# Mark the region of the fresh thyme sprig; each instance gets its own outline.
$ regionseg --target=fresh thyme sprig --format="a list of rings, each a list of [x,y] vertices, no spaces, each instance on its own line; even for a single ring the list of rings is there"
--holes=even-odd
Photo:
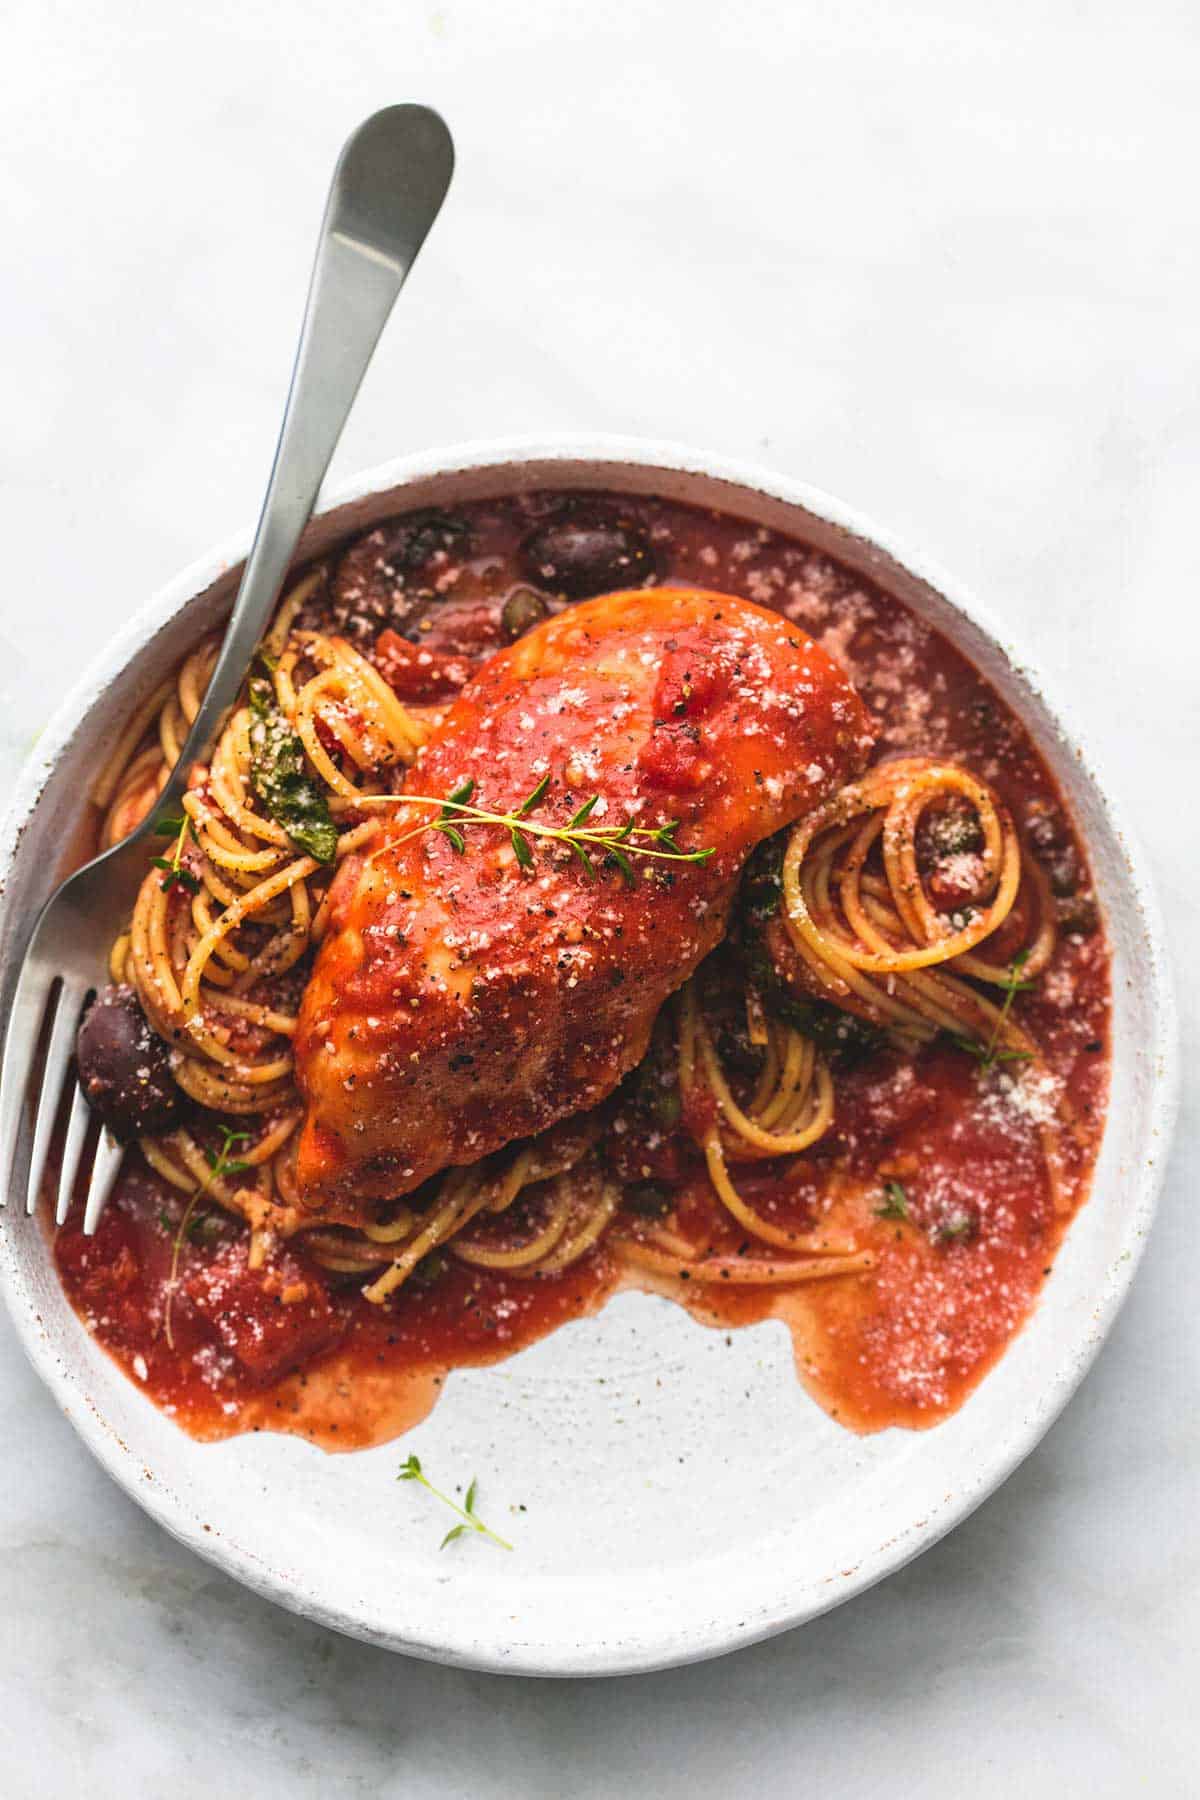
[[[179,1263],[184,1239],[192,1239],[209,1215],[195,1216],[195,1210],[203,1195],[209,1191],[209,1184],[205,1182],[190,1197],[178,1223],[173,1241],[163,1318],[164,1333],[169,1349],[175,1349],[172,1326],[173,1303],[177,1285]],[[220,1129],[222,1140],[219,1150],[210,1149],[205,1152],[205,1159],[212,1173],[211,1180],[220,1180],[226,1176],[243,1172],[251,1165],[245,1160],[229,1155],[234,1144],[249,1142],[251,1134],[221,1125]],[[160,1222],[167,1222],[160,1214]]]
[[[450,1542],[470,1532],[486,1537],[500,1547],[511,1551],[513,1546],[487,1526],[476,1514],[474,1505],[478,1486],[477,1478],[472,1479],[466,1495],[465,1505],[461,1505],[433,1485],[424,1474],[418,1457],[411,1453],[397,1474],[397,1480],[417,1482],[459,1516],[461,1522],[449,1529],[441,1541],[439,1548],[445,1548]]]
[[[883,1203],[875,1208],[875,1216],[879,1218],[908,1221],[910,1217],[907,1192],[899,1181],[891,1180],[885,1184]]]
[[[1030,954],[1027,949],[1017,954],[1011,963],[1005,985],[1003,1002],[987,1043],[960,1036],[953,1038],[956,1045],[979,1061],[981,1072],[986,1072],[998,1063],[1031,1060],[1032,1052],[1020,1049],[1000,1049],[1000,1039],[1016,995],[1031,990],[1036,983],[1020,979]]]
[[[715,853],[712,847],[688,852],[675,841],[680,820],[670,820],[655,828],[638,827],[631,815],[621,825],[597,826],[590,822],[601,796],[593,793],[563,826],[554,826],[533,818],[551,785],[551,775],[547,773],[514,811],[498,813],[471,804],[476,784],[469,777],[442,800],[403,791],[393,799],[399,803],[436,809],[438,815],[409,835],[434,830],[444,835],[458,854],[466,853],[465,827],[487,825],[507,830],[517,863],[525,870],[534,866],[531,836],[562,844],[571,852],[591,880],[597,873],[594,857],[599,856],[616,868],[630,887],[636,882],[631,856],[676,863],[703,863]]]
[[[190,816],[185,813],[180,815],[163,815],[154,822],[153,830],[155,837],[176,839],[171,857],[157,856],[152,859],[152,866],[164,871],[161,886],[166,893],[177,883],[193,894],[200,892],[200,882],[191,872],[182,866],[182,858],[189,833],[195,839],[195,828]]]

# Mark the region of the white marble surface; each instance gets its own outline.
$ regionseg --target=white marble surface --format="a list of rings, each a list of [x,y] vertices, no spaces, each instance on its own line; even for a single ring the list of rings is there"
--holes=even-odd
[[[9,773],[61,687],[155,585],[254,511],[270,453],[326,174],[341,137],[362,114],[397,97],[440,104],[460,145],[458,182],[346,434],[339,471],[433,442],[548,427],[644,431],[767,461],[849,497],[958,571],[1033,643],[1142,821],[1177,949],[1200,922],[1194,900],[1200,578],[1200,235],[1195,228],[1200,19],[1191,3],[759,0],[717,10],[671,0],[621,7],[513,0],[58,4],[9,8],[0,63],[0,339],[5,367],[0,455],[0,732]],[[707,1667],[606,1684],[536,1684],[408,1664],[324,1633],[256,1600],[161,1536],[94,1467],[1,1328],[0,1790],[6,1795],[604,1795],[637,1785],[663,1795],[825,1792],[866,1796],[1039,1793],[1181,1796],[1198,1792],[1195,1675],[1200,1647],[1195,1177],[1200,1131],[1192,1084],[1157,1231],[1111,1344],[1063,1420],[1003,1491],[916,1566],[808,1629]],[[1200,1044],[1194,979],[1181,996],[1192,1068]]]

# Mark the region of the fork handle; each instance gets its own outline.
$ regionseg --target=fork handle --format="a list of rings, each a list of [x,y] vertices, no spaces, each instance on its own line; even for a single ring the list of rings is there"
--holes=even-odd
[[[158,804],[127,841],[151,831],[154,817],[179,805],[192,764],[208,757],[269,620],[362,379],[394,303],[443,202],[453,172],[453,144],[439,114],[420,105],[396,105],[370,116],[347,140],[336,165],[325,210],[285,412],[261,514],[224,639],[205,697]]]

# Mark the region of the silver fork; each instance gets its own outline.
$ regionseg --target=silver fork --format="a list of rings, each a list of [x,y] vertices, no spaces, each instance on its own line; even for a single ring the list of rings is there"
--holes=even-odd
[[[151,813],[128,837],[69,877],[52,896],[32,927],[4,1037],[0,1073],[0,1206],[24,1184],[27,1214],[36,1210],[51,1140],[71,1089],[55,1218],[61,1225],[69,1208],[87,1142],[90,1110],[72,1070],[75,1037],[83,1010],[97,988],[119,920],[127,914],[147,867],[146,844],[157,815],[178,810],[190,766],[208,755],[264,631],[366,368],[401,287],[440,209],[453,171],[453,145],[439,115],[419,105],[387,107],[366,120],[347,141],[332,176],[283,423],[260,518],[221,650],[206,694],[168,783]],[[102,1129],[88,1180],[83,1231],[94,1233],[117,1176],[125,1148]]]

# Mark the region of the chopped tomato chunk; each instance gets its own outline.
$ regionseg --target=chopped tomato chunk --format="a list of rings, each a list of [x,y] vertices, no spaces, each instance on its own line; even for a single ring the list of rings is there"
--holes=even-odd
[[[253,1379],[265,1385],[330,1346],[343,1331],[344,1322],[333,1307],[321,1279],[286,1251],[258,1269],[248,1267],[245,1239],[235,1242],[192,1274],[182,1291],[191,1308]]]
[[[372,654],[372,661],[399,699],[418,703],[428,703],[454,696],[472,674],[472,664],[467,658],[411,643],[390,627],[378,634]]]

